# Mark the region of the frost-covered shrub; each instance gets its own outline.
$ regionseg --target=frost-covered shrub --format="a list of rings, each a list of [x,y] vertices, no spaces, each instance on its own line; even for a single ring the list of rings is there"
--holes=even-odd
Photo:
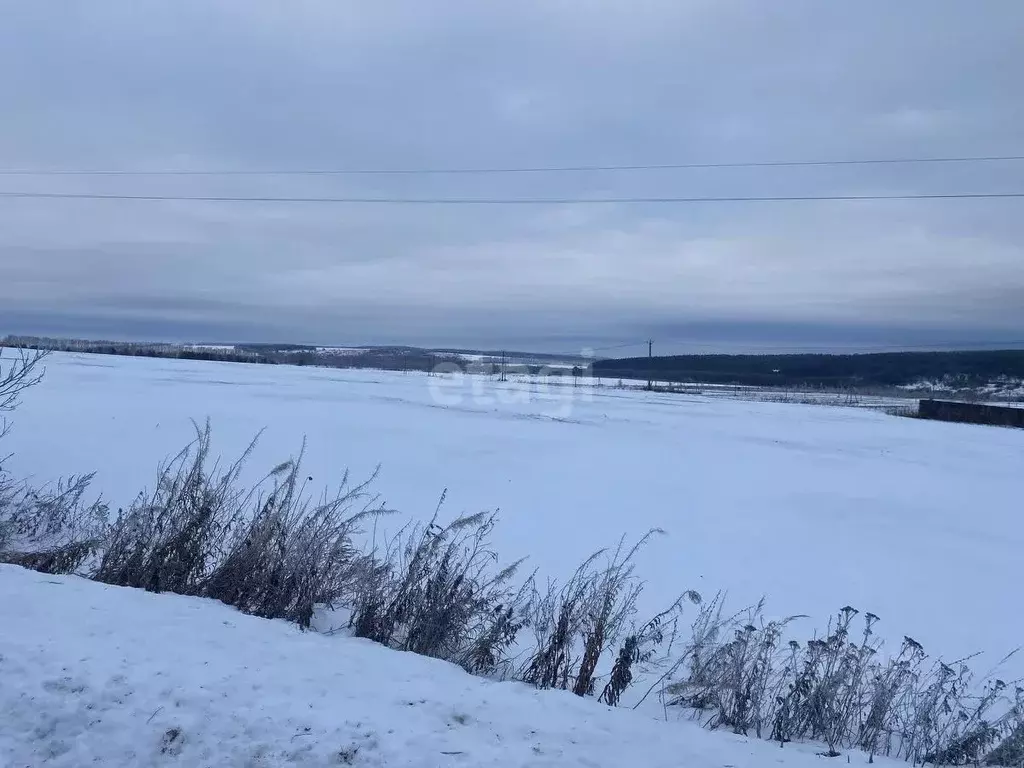
[[[251,444],[238,460],[221,470],[219,462],[210,459],[210,427],[208,423],[203,427],[196,426],[196,439],[159,469],[154,491],[140,493],[128,509],[119,513],[95,576],[98,581],[157,592],[167,591],[188,595],[201,594],[209,577],[224,557],[224,547],[230,531],[245,522],[249,501],[254,491],[239,485],[239,476],[255,444]]]
[[[256,485],[246,486],[239,479],[255,445],[254,440],[238,459],[224,468],[210,457],[210,426],[197,427],[196,439],[159,470],[154,491],[142,494],[114,521],[94,578],[106,583],[181,594],[212,597],[259,616],[292,620],[304,627],[309,626],[315,605],[336,603],[352,591],[353,580],[369,565],[368,556],[360,552],[351,540],[363,518],[382,511],[366,491],[370,481],[350,488],[346,474],[337,494],[312,501],[301,479],[301,458],[281,463]]]
[[[443,526],[437,522],[441,503],[427,526],[415,525],[400,532],[377,553],[372,568],[366,570],[355,595],[351,624],[355,634],[399,649],[453,661],[478,674],[496,674],[504,664],[504,651],[513,644],[524,623],[526,589],[511,586],[522,560],[503,567],[497,566],[497,555],[490,547],[490,536],[497,519],[495,514],[481,513],[462,516]]]
[[[351,539],[365,518],[383,512],[366,490],[374,478],[351,488],[346,474],[337,493],[312,501],[300,480],[301,454],[299,459],[279,465],[273,472],[274,486],[270,492],[255,498],[252,517],[233,527],[223,556],[203,586],[203,594],[220,600],[253,615],[290,620],[308,628],[316,605],[333,605],[346,599],[352,594],[356,580],[372,569],[371,557],[359,551]]]
[[[637,552],[657,531],[650,531],[631,548],[626,550],[623,538],[611,554],[604,550],[594,553],[583,562],[563,586],[550,583],[544,593],[536,591],[530,603],[531,609],[530,621],[535,637],[533,648],[519,672],[519,679],[539,687],[571,690],[579,696],[594,694],[598,665],[628,630],[636,613],[636,603],[643,586],[634,573],[634,558]],[[618,652],[616,681],[602,693],[604,700],[617,701],[628,682],[632,680],[632,666],[643,661],[648,651],[643,647],[660,638],[652,627],[632,634],[632,640]]]
[[[69,573],[77,571],[93,557],[100,547],[105,536],[107,507],[100,501],[83,501],[93,475],[72,476],[62,480],[52,487],[34,488],[13,478],[0,467],[0,562],[14,563],[48,573]],[[9,351],[0,346],[0,439],[7,437],[11,426],[3,415],[15,409],[23,392],[41,381],[43,374],[42,364],[46,352],[20,349]],[[5,455],[0,453],[0,466]]]
[[[763,602],[746,615],[711,622],[714,632],[704,632],[689,647],[685,664],[679,664],[679,677],[664,684],[668,704],[689,711],[705,725],[785,742],[799,740],[823,742],[829,755],[839,754],[838,749],[861,749],[869,753],[903,758],[916,764],[974,765],[1000,753],[1015,754],[1023,707],[1020,687],[1011,695],[1009,686],[998,678],[977,683],[965,661],[950,664],[929,660],[920,644],[907,636],[897,654],[885,659],[875,634],[876,616],[865,613],[859,634],[853,631],[856,610],[848,606],[837,613],[824,632],[802,644],[794,639],[785,640],[785,631],[796,616],[782,621],[763,621]]]
[[[65,574],[78,572],[87,566],[102,548],[107,534],[107,507],[101,500],[85,501],[93,475],[74,476],[61,480],[52,488],[33,489],[25,483],[15,482],[0,469],[0,561],[23,566],[46,573]]]

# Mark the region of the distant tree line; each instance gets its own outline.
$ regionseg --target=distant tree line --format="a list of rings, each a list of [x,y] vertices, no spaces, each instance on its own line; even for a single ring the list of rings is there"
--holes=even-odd
[[[859,387],[911,385],[923,381],[946,382],[967,387],[1000,379],[1024,379],[1024,350],[1001,350],[997,351],[905,352],[861,354],[711,355],[687,355],[596,360],[592,369],[595,376],[640,379],[651,377],[659,381],[762,386],[787,386]]]
[[[454,369],[478,373],[497,372],[503,365],[509,373],[547,374],[570,376],[574,370],[570,367],[547,369],[543,365],[519,363],[511,356],[466,360],[458,352],[434,350],[403,346],[336,349],[296,344],[251,343],[232,345],[188,345],[184,344],[66,339],[43,337],[9,336],[0,342],[0,347],[125,356],[247,363],[273,365],[278,364],[337,368],[432,372],[442,367],[450,371]]]
[[[260,363],[274,363],[272,359],[258,350],[224,346],[180,345],[165,343],[149,343],[95,340],[64,339],[45,337],[8,336],[0,342],[0,346],[26,349],[142,357],[191,359],[196,360]]]

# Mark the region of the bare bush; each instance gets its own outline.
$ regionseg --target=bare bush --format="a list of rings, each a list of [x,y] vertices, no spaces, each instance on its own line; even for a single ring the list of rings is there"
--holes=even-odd
[[[347,472],[343,477],[340,489],[333,495],[325,494],[315,503],[305,493],[305,481],[300,482],[301,454],[298,459],[278,466],[272,474],[274,486],[267,496],[256,499],[253,516],[233,529],[224,556],[207,579],[202,593],[254,615],[293,621],[305,628],[310,625],[315,605],[332,606],[351,594],[356,578],[372,568],[372,557],[358,551],[351,539],[366,518],[384,512],[367,490],[377,475],[356,486],[350,486]]]
[[[907,744],[897,753],[912,761],[951,765],[978,765],[1002,740],[1011,738],[1019,723],[1022,711],[1021,688],[990,676],[977,683],[974,674],[963,660],[949,664],[936,662],[911,691],[905,717],[904,739]],[[1004,755],[1013,749],[1013,741],[1005,743]],[[1010,688],[1016,689],[1011,699]]]
[[[686,705],[697,712],[707,713],[705,725],[712,728],[724,727],[741,734],[762,737],[766,729],[771,708],[770,704],[779,694],[781,673],[773,663],[780,646],[784,628],[794,617],[778,621],[762,621],[763,602],[726,620],[721,619],[722,599],[719,594],[698,617],[694,639],[689,648],[689,674],[685,679],[670,685],[668,692],[676,697],[670,703]]]
[[[95,577],[99,581],[157,592],[168,591],[186,595],[201,594],[208,578],[222,558],[224,543],[231,530],[245,523],[248,503],[255,491],[242,488],[238,481],[243,467],[255,445],[254,440],[240,458],[222,471],[218,461],[210,459],[210,425],[196,426],[196,439],[159,469],[155,489],[149,493],[140,493],[128,510],[119,513]]]
[[[636,603],[643,586],[635,577],[633,559],[638,550],[658,531],[651,530],[627,551],[623,538],[609,558],[605,550],[597,551],[583,562],[563,587],[551,583],[543,594],[537,593],[531,602],[532,612],[530,621],[535,633],[534,647],[519,674],[520,679],[541,688],[556,688],[573,691],[578,696],[592,695],[595,689],[598,665],[608,649],[614,646],[636,613]],[[631,667],[642,660],[647,652],[644,647],[660,637],[656,626],[650,626],[635,633],[628,647],[620,649],[616,682],[603,697],[618,700],[626,683],[632,679]]]
[[[224,467],[210,456],[211,431],[208,424],[196,427],[196,439],[159,470],[154,491],[141,494],[127,511],[122,511],[114,523],[94,577],[109,584],[217,598],[246,612],[269,618],[285,618],[308,628],[315,605],[335,603],[351,591],[356,575],[370,566],[369,556],[359,552],[351,540],[362,520],[383,511],[366,490],[373,479],[351,488],[346,474],[336,495],[325,495],[313,503],[301,478],[301,457],[282,463],[256,485],[245,487],[239,477],[255,445],[255,439],[236,461]]]
[[[1015,705],[1011,712],[999,723],[1000,729],[1004,734],[999,744],[984,757],[984,764],[990,766],[1024,766],[1024,704],[1021,700],[1022,690],[1018,687],[1015,694]]]
[[[762,620],[763,603],[746,615],[724,620],[706,605],[693,641],[685,651],[681,678],[665,683],[670,705],[686,708],[711,728],[721,727],[783,742],[802,740],[822,742],[828,746],[827,755],[836,755],[841,748],[859,748],[869,753],[900,757],[912,762],[945,765],[977,764],[989,755],[1012,754],[1021,740],[1022,688],[1011,698],[1008,684],[993,678],[977,684],[966,663],[929,662],[921,645],[906,637],[898,655],[881,661],[881,644],[875,637],[876,615],[865,613],[860,633],[853,635],[853,620],[859,613],[849,605],[837,613],[821,637],[813,637],[804,644],[784,638],[786,627],[798,616],[775,622]]]
[[[14,349],[12,354],[5,354],[8,350],[0,345],[0,412],[12,411],[17,406],[22,392],[40,382],[44,373],[42,363],[48,353],[42,350]]]
[[[34,489],[23,483],[16,483],[0,474],[0,562],[12,563],[47,573],[76,573],[101,550],[106,534],[108,509],[101,500],[84,501],[93,475],[75,476],[59,481],[54,488]]]
[[[549,583],[546,592],[536,594],[531,602],[531,625],[535,635],[534,649],[526,664],[518,674],[518,678],[539,688],[555,688],[568,689],[576,663],[573,657],[582,629],[583,616],[590,583],[594,576],[593,565],[602,552],[596,552],[584,562],[565,585],[560,588],[554,583]]]
[[[511,646],[524,623],[523,612],[526,590],[512,588],[511,581],[523,561],[499,568],[489,538],[497,519],[496,514],[481,513],[461,516],[444,527],[436,523],[444,496],[429,524],[406,529],[385,545],[377,563],[367,571],[355,597],[351,622],[354,634],[403,650],[453,661],[480,674],[494,674],[504,661],[504,651]]]
[[[0,562],[12,563],[49,573],[75,573],[97,553],[105,535],[108,508],[99,500],[85,503],[84,499],[93,475],[73,476],[60,480],[53,487],[33,488],[28,483],[15,480],[0,466]],[[44,373],[42,363],[48,352],[17,349],[11,354],[0,345],[0,439],[8,435],[11,424],[1,415],[15,409],[23,392],[41,381]]]
[[[688,590],[668,608],[629,632],[622,643],[617,653],[607,681],[598,699],[611,706],[616,706],[620,703],[622,696],[634,681],[634,670],[655,664],[658,652],[664,643],[668,642],[668,655],[659,661],[671,668],[676,667],[672,662],[671,654],[673,642],[677,634],[679,617],[684,600],[698,605],[702,602],[698,592]]]

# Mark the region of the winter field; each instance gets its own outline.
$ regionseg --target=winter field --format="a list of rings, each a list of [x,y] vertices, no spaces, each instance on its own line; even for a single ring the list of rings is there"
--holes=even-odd
[[[358,481],[382,466],[374,488],[399,514],[378,524],[394,531],[408,517],[429,518],[446,488],[442,516],[498,508],[502,516],[492,538],[506,562],[524,555],[542,578],[564,580],[588,553],[664,528],[638,555],[638,573],[646,582],[638,614],[652,616],[689,588],[708,596],[722,589],[735,610],[767,596],[767,618],[807,614],[791,626],[804,639],[845,604],[880,616],[878,632],[895,652],[906,634],[949,661],[981,650],[983,673],[1022,641],[1024,622],[1019,613],[1019,554],[1024,547],[1020,500],[1024,484],[1024,431],[897,418],[867,409],[760,402],[479,377],[56,354],[48,359],[45,382],[25,394],[4,447],[6,470],[40,484],[70,473],[96,471],[95,486],[117,509],[154,481],[156,466],[195,436],[190,419],[212,421],[215,451],[233,457],[264,429],[250,466],[252,480],[306,444],[305,472],[317,488],[336,484],[346,467]],[[44,724],[20,708],[26,729],[53,729],[55,742],[73,746],[78,721],[66,713],[92,704],[110,709],[133,690],[124,728],[163,707],[148,725],[156,736],[180,727],[185,740],[166,751],[192,756],[185,764],[254,764],[252,743],[209,753],[216,733],[260,731],[317,765],[355,744],[367,765],[467,765],[622,764],[644,749],[644,765],[754,765],[816,759],[812,753],[686,729],[675,735],[631,712],[608,713],[596,702],[479,681],[437,662],[392,653],[363,641],[305,635],[281,623],[269,624],[196,599],[149,595],[4,567],[0,572],[0,611],[16,618],[0,627],[0,653],[8,670],[43,669],[55,712]],[[156,680],[171,662],[152,649],[172,645],[188,680],[205,687],[188,693],[180,716]],[[358,690],[328,680],[353,676],[370,688],[375,677],[391,698],[365,710]],[[406,739],[422,734],[431,747],[397,757],[386,731],[398,722]],[[112,736],[101,757],[124,764],[127,746]],[[0,753],[27,760],[0,727]],[[124,659],[114,671],[101,651],[119,643]],[[78,765],[83,757],[58,745],[56,764]],[[91,661],[65,681],[61,668],[79,658]],[[97,689],[100,679],[123,680],[124,691]],[[127,614],[133,616],[116,635],[107,618]],[[267,686],[275,698],[253,702],[253,686]],[[1009,660],[1004,678],[1024,673],[1020,660]],[[284,696],[293,694],[311,716],[300,716]],[[320,736],[303,752],[305,727]],[[216,714],[216,696],[232,703]],[[213,723],[196,743],[203,722]]]
[[[232,457],[265,428],[251,465],[254,476],[307,445],[306,468],[317,487],[336,482],[346,468],[359,480],[382,466],[376,489],[390,506],[409,516],[430,517],[444,488],[448,513],[501,509],[498,548],[507,559],[525,556],[545,575],[560,579],[591,551],[658,526],[668,533],[654,540],[640,559],[648,610],[657,610],[683,589],[726,590],[737,607],[766,595],[777,614],[809,614],[820,624],[844,604],[881,616],[880,630],[899,640],[906,633],[943,656],[1009,652],[1024,638],[1024,619],[1006,610],[1017,600],[1017,567],[1024,540],[1019,501],[1024,487],[1024,431],[896,418],[865,410],[564,387],[478,378],[92,356],[52,355],[43,384],[25,395],[9,439],[9,471],[42,482],[73,472],[97,471],[95,487],[117,507],[153,481],[156,465],[194,437],[191,419],[212,421],[216,450]]]

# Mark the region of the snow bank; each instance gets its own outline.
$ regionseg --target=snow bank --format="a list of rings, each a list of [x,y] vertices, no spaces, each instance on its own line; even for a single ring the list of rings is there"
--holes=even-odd
[[[106,586],[77,578],[48,576],[9,566],[0,567],[0,766],[109,766],[465,766],[636,766],[701,768],[822,765],[811,746],[778,745],[723,733],[706,732],[690,722],[662,722],[628,710],[614,710],[564,692],[536,691],[520,684],[486,682],[443,662],[389,650],[366,641],[304,633],[289,624],[248,617],[213,601]],[[854,752],[851,764],[866,764],[867,756]],[[876,759],[875,765],[905,765]]]

